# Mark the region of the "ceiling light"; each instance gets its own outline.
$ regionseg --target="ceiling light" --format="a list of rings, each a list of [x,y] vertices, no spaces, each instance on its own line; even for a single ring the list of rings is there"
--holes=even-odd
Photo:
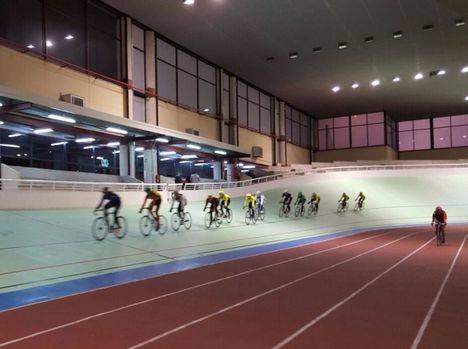
[[[246,170],[245,169],[241,170],[242,173],[246,173],[250,171],[248,170]]]
[[[317,53],[322,51],[322,47],[314,47],[313,49],[313,53]]]
[[[112,152],[115,156],[115,154],[119,154],[120,152],[120,150],[115,150]]]
[[[207,108],[206,108],[202,110],[204,111],[202,112],[208,112],[211,110]]]
[[[335,93],[339,91],[340,91],[340,87],[338,86],[336,86],[332,88],[332,91]]]
[[[144,147],[136,147],[135,150],[136,152],[140,152],[144,151]]]
[[[257,167],[254,165],[246,165],[242,168],[247,169],[253,169]]]
[[[95,139],[90,137],[86,138],[79,138],[75,140],[75,142],[80,143],[90,143],[95,141]]]
[[[291,52],[290,51],[289,56],[290,59],[294,59],[298,58],[298,53],[296,52]]]
[[[14,133],[7,136],[10,138],[14,138],[24,135],[19,133],[18,133]]]
[[[462,68],[461,71],[463,73],[468,73],[468,66],[466,66]]]
[[[421,73],[419,73],[415,75],[414,78],[415,80],[419,80],[424,78],[424,75]]]
[[[160,161],[166,161],[173,160],[171,158],[161,158]]]
[[[374,41],[374,37],[373,36],[369,36],[364,39],[365,43],[370,43]]]
[[[155,140],[160,143],[169,143],[169,140],[167,138],[163,138],[159,137],[161,138],[156,138]]]
[[[66,36],[65,37],[66,40],[70,40],[74,39],[74,36],[70,34],[69,34]]]
[[[27,47],[29,49],[33,49],[36,47],[34,45],[30,44],[28,44]]]
[[[68,144],[68,142],[64,141],[62,142],[60,142],[52,143],[51,146],[55,146],[64,145]]]
[[[351,87],[354,89],[356,89],[360,86],[359,85],[358,83],[354,83]]]
[[[105,159],[101,156],[96,157],[97,160],[103,160]]]
[[[110,132],[122,134],[126,134],[129,133],[125,130],[119,128],[111,127],[107,127],[106,130]]]
[[[3,105],[0,101],[0,107],[3,107]]]
[[[275,58],[271,56],[269,57],[267,57],[266,60],[268,62],[274,61]]]
[[[20,155],[18,152],[17,157],[21,157],[21,153]]]
[[[187,144],[186,147],[191,149],[200,150],[201,148],[200,146],[193,144]]]
[[[179,164],[187,163],[191,163],[193,161],[187,160],[182,160],[184,161],[179,161]]]
[[[396,83],[401,81],[401,78],[397,76],[393,78],[392,81]]]
[[[49,118],[54,120],[61,121],[69,123],[76,123],[76,120],[72,118],[64,116],[53,114],[49,114],[48,117]]]
[[[93,149],[96,147],[92,145],[88,146],[86,146],[82,148],[86,150]]]
[[[425,25],[422,27],[423,31],[428,31],[434,29],[434,25],[430,24],[426,25]]]
[[[204,166],[206,164],[202,163],[197,163],[193,165],[199,167],[201,166]]]
[[[1,147],[17,148],[21,148],[20,147],[19,145],[11,144],[0,144]]]
[[[174,151],[162,151],[158,153],[162,156],[175,155],[176,155],[176,152]]]
[[[106,146],[111,147],[115,147],[120,145],[120,142],[110,142],[106,144],[108,145]]]
[[[144,156],[142,153],[141,155],[137,155],[137,158],[144,158]]]
[[[468,96],[466,96],[465,99],[465,101],[468,101]]]
[[[375,79],[377,80],[373,80],[371,83],[372,86],[374,87],[379,86],[381,82],[379,81],[381,80]]]
[[[186,5],[194,5],[195,1],[196,0],[183,0],[183,3]]]
[[[463,19],[457,19],[455,22],[455,26],[460,27],[460,26],[464,26],[466,23],[467,22]]]
[[[393,38],[398,39],[396,38],[401,38],[403,35],[403,31],[397,31],[393,33]]]
[[[3,125],[5,123],[2,121],[0,121],[0,125]]]
[[[446,74],[446,71],[444,70],[439,70],[437,73],[438,76],[442,76]]]
[[[215,150],[214,153],[221,155],[227,155],[227,152],[222,150]]]
[[[53,47],[53,45],[54,45],[52,41],[48,40],[46,40],[46,47]]]
[[[242,167],[245,165],[243,163],[239,163],[238,166],[238,167]]]
[[[338,44],[338,48],[341,49],[346,49],[348,45],[347,46],[347,42],[341,42]]]
[[[36,134],[41,134],[53,132],[53,129],[49,128],[45,128],[41,129],[37,129],[33,131]]]
[[[196,155],[191,154],[189,155],[182,155],[181,158],[184,159],[194,159],[199,157]]]

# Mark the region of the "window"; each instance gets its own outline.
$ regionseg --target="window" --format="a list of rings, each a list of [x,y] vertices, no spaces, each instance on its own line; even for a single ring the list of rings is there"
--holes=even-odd
[[[351,115],[351,141],[352,147],[359,147],[376,146],[385,145],[385,122],[384,113],[371,113],[369,114]]]
[[[399,148],[398,146],[399,151],[403,151],[422,150],[431,148],[430,124],[430,119],[424,119],[420,120],[398,122]]]
[[[176,48],[158,38],[156,41],[157,61],[157,89],[159,97],[168,101],[177,102],[177,89],[176,66]]]
[[[133,99],[133,120],[141,122],[145,122],[146,118],[146,107],[145,98],[140,97],[138,96],[134,96]]]
[[[253,130],[259,132],[260,130],[260,120],[259,91],[249,85],[247,90],[248,98],[248,127]]]
[[[464,147],[468,145],[468,114],[466,115],[460,115],[448,117],[439,117],[433,119],[433,136],[434,148]]]
[[[248,103],[247,102],[247,86],[242,82],[238,80],[237,83],[237,94],[238,122],[240,126],[248,127],[247,107]]]
[[[145,90],[145,53],[144,30],[135,25],[132,25],[132,38],[133,44],[132,49],[133,61],[132,59],[133,73],[133,83],[134,87],[142,92],[146,91]]]
[[[178,103],[179,105],[191,108],[197,110],[197,81],[196,77],[192,75],[181,70],[178,70]]]
[[[350,138],[349,119],[348,115],[343,117],[339,117],[326,119],[322,119],[318,121],[319,137],[319,150],[345,149],[350,147]]]
[[[224,73],[222,78],[223,82],[223,102],[222,111],[225,116],[230,117],[230,77],[228,74]]]
[[[254,87],[250,86],[243,82],[238,80],[237,89],[238,122],[240,126],[247,127],[251,130],[269,135],[271,134],[271,105],[270,96],[260,91]],[[245,104],[247,107],[247,117],[245,118],[244,112]]]
[[[216,68],[210,65],[199,60],[198,63],[198,73],[199,95],[199,111],[208,114],[215,115],[217,111],[216,104]]]
[[[309,118],[308,116],[289,106],[285,106],[286,132],[287,140],[292,143],[299,146],[307,148],[310,146],[310,131]]]

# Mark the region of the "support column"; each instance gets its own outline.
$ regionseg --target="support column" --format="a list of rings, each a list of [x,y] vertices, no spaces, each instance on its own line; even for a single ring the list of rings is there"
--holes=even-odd
[[[219,161],[215,161],[217,162],[213,162],[213,179],[216,181],[221,181],[222,177],[222,163]]]
[[[235,172],[235,166],[237,165],[230,163],[226,164],[227,174],[226,178],[228,182],[231,182],[235,180],[234,178]]]
[[[120,145],[119,148],[119,175],[122,176],[128,176],[129,174],[129,158],[128,153],[129,155],[128,149],[128,145]]]
[[[235,145],[239,146],[238,141],[238,133],[237,110],[237,80],[235,76],[230,76],[229,82],[230,86],[229,101],[230,110],[229,117],[229,143]]]
[[[156,87],[156,69],[155,36],[153,31],[145,31],[145,70],[146,90],[149,96],[146,99],[146,123],[154,125],[158,125],[157,110]]]
[[[144,152],[144,182],[147,183],[154,183],[156,178],[156,176],[158,173],[158,154],[157,149],[145,149]]]
[[[127,82],[131,87],[133,84],[133,53],[132,30],[132,19],[129,17],[125,17],[125,46],[126,58],[126,74]],[[133,119],[133,90],[129,87],[126,94],[127,104],[127,116],[129,119]]]
[[[230,101],[226,101],[226,97],[224,93],[225,85],[226,81],[224,79],[224,70],[220,68],[220,76],[219,80],[220,84],[220,89],[219,87],[220,93],[219,98],[221,109],[221,121],[220,119],[221,127],[220,131],[221,135],[221,141],[225,143],[230,143],[230,139],[229,135],[230,131],[230,112],[229,114],[225,107],[227,102],[229,105]],[[230,98],[230,96],[227,97]]]
[[[277,145],[279,146],[277,148],[278,152],[278,163],[284,166],[286,166],[287,162],[286,145],[286,132],[285,128],[286,124],[285,123],[285,104],[282,100],[279,103],[279,114],[277,118],[278,122],[278,135],[279,133],[278,141]]]
[[[136,176],[136,168],[135,149],[135,142],[133,141],[128,143],[128,149],[129,169],[129,176],[131,176],[133,178],[137,177]]]

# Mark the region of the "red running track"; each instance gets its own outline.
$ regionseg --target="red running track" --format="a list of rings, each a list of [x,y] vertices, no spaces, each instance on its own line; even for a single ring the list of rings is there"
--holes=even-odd
[[[6,311],[0,313],[0,348],[210,348],[385,348],[466,348],[468,341],[468,279],[466,271],[468,263],[467,229],[461,225],[448,228],[448,245],[437,248],[429,228],[410,228],[368,232],[252,257],[227,262],[76,295]]]

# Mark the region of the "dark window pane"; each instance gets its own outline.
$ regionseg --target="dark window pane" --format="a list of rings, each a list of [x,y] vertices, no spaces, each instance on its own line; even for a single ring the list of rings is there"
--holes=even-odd
[[[45,0],[46,7],[52,7],[66,15],[76,19],[80,18],[84,22],[84,16],[86,4],[86,0],[72,0],[74,1],[66,0]]]
[[[309,130],[307,126],[301,126],[300,129],[300,144],[301,146],[306,148],[309,147]]]
[[[174,47],[166,42],[158,38],[157,41],[157,57],[163,60],[168,63],[174,65],[176,64],[175,59],[176,51]]]
[[[178,102],[180,105],[190,107],[197,110],[197,78],[180,70],[178,72]]]
[[[177,50],[177,67],[191,74],[196,75],[197,73],[197,59],[192,56],[180,50]]]
[[[223,91],[223,112],[225,116],[230,116],[230,107],[229,92],[227,91]]]
[[[228,74],[224,73],[223,74],[223,88],[228,91],[230,90],[230,76]]]
[[[158,95],[165,99],[167,99],[171,101],[176,102],[176,71],[174,67],[170,65],[158,60],[157,65],[157,79]]]
[[[201,61],[198,61],[198,71],[199,77],[214,84],[216,84],[216,69],[212,66]]]
[[[214,115],[216,114],[216,86],[202,80],[199,80],[199,111],[209,114]]]
[[[325,129],[323,130],[319,130],[319,150],[327,150],[334,149],[334,144],[333,129]]]
[[[270,110],[266,109],[262,107],[261,109],[260,107],[260,127],[261,127],[260,131],[267,134],[271,134],[271,121]]]
[[[237,85],[238,92],[238,96],[245,98],[247,98],[247,87],[243,82],[239,81],[238,82],[238,87]]]
[[[89,28],[89,69],[100,74],[117,79],[121,79],[120,72],[120,41],[100,31]]]
[[[286,137],[287,141],[292,141],[292,124],[291,120],[287,119],[286,120],[285,130],[286,132]]]
[[[334,132],[334,148],[337,149],[341,149],[350,148],[350,145],[349,128],[347,127],[343,128],[338,128],[333,130]],[[332,131],[331,129],[330,132]]]
[[[110,36],[115,38],[120,39],[120,31],[119,16],[116,14],[106,9],[100,5],[89,0],[88,5],[88,24],[96,30],[98,30]]]
[[[363,125],[365,126],[355,126],[351,128],[352,147],[363,147],[368,146],[367,139],[367,126]]]
[[[132,36],[133,46],[143,51],[145,50],[144,35],[144,30],[139,27],[135,25],[132,25]]]
[[[266,95],[267,94],[260,93],[260,105],[263,107],[267,109],[271,109],[270,102],[270,96]]]
[[[300,145],[300,126],[298,123],[294,122],[292,124],[292,142],[295,144]]]
[[[333,122],[334,122],[333,118],[328,118],[330,119],[320,119],[318,122],[318,128],[321,129],[327,129],[333,128]]]
[[[246,126],[247,126],[247,102],[246,100],[242,98],[238,98],[238,121],[239,125]]]
[[[248,100],[257,104],[259,104],[259,91],[254,88],[253,88],[249,86],[248,89]]]
[[[260,126],[259,113],[259,107],[258,105],[251,102],[249,102],[248,107],[248,127],[254,130],[259,131]]]
[[[145,89],[145,53],[135,48],[133,48],[133,83],[136,88],[143,90]]]
[[[135,96],[133,98],[133,120],[143,122],[146,120],[145,115],[146,106],[145,105],[145,99],[141,97]]]

